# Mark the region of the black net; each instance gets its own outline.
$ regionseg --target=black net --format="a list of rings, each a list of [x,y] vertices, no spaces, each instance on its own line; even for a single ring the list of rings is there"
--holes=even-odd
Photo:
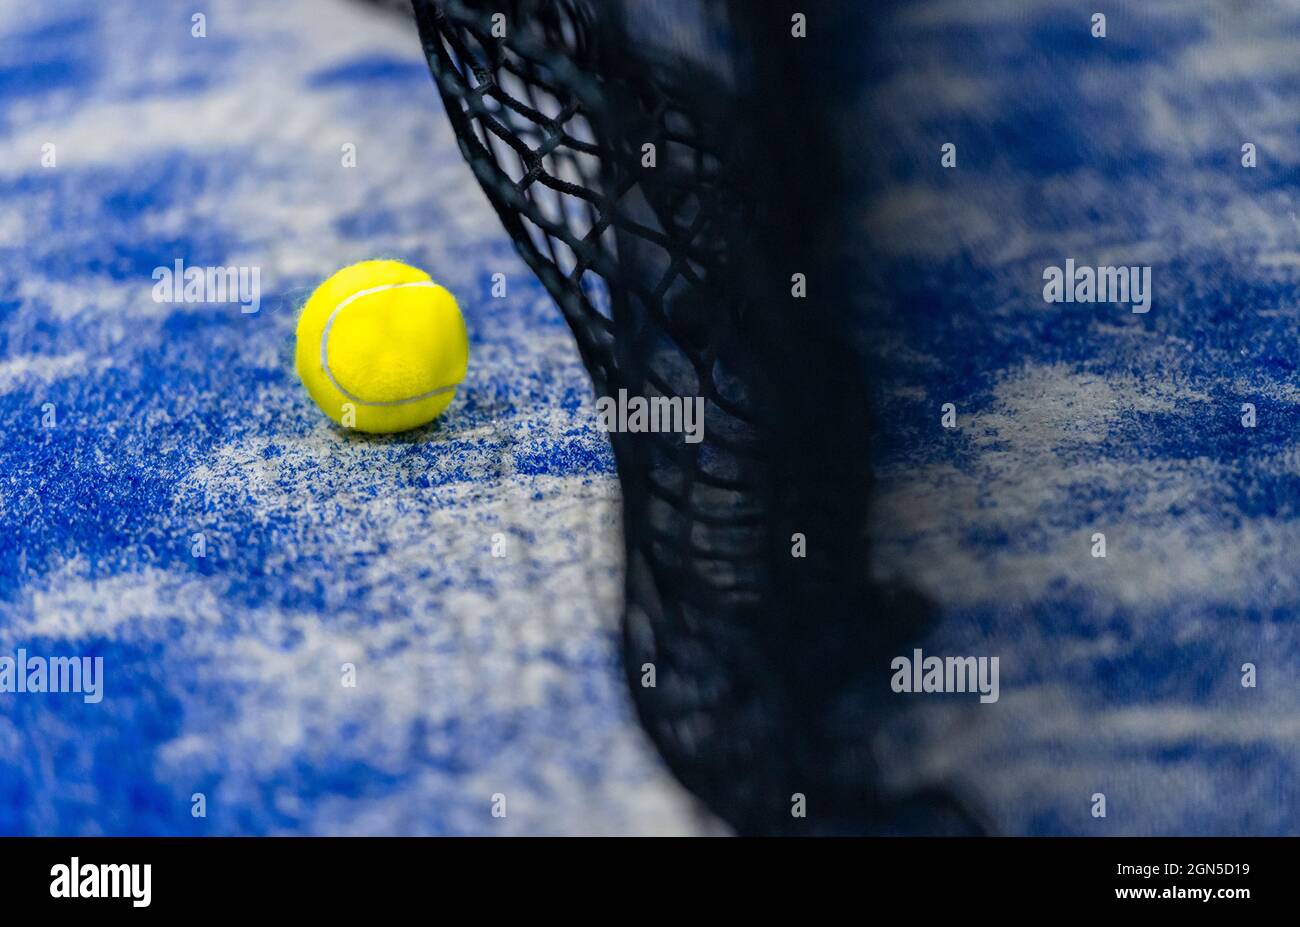
[[[652,7],[634,0],[414,0],[424,48],[464,156],[521,254],[557,302],[574,335],[598,396],[701,397],[705,412],[701,442],[673,432],[613,432],[611,437],[623,494],[626,559],[625,663],[630,690],[644,726],[679,779],[741,833],[979,832],[972,815],[943,789],[899,796],[882,793],[872,737],[887,702],[889,660],[925,629],[927,609],[917,597],[868,582],[866,518],[870,486],[868,390],[842,263],[847,223],[836,196],[843,157],[838,151],[832,54],[821,39],[793,37],[790,9],[760,0],[690,0],[692,39],[673,34],[686,20],[648,17]],[[848,5],[816,0],[798,6],[828,36]],[[653,665],[656,685],[642,684]]]

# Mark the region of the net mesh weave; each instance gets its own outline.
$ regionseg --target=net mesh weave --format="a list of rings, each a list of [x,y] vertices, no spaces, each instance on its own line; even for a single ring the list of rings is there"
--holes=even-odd
[[[931,788],[903,796],[882,794],[871,737],[889,689],[879,670],[925,627],[926,609],[917,596],[868,583],[865,521],[870,482],[865,365],[853,348],[852,316],[835,296],[841,224],[833,194],[837,164],[815,43],[791,41],[789,13],[770,4],[701,0],[711,22],[728,23],[729,83],[716,68],[656,50],[630,33],[626,0],[415,0],[415,11],[429,65],[465,158],[522,256],[558,303],[600,396],[677,397],[704,401],[703,441],[688,442],[680,432],[611,432],[623,496],[626,560],[625,663],[630,691],[646,729],[680,780],[741,833],[979,832],[975,819],[946,790]],[[795,795],[805,796],[807,817],[791,815]]]

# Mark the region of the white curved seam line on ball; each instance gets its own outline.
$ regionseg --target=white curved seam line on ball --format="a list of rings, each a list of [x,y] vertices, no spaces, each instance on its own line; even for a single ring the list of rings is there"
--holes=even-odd
[[[434,288],[440,286],[432,281],[414,281],[403,283],[382,285],[351,294],[334,308],[327,320],[322,333],[320,345],[321,367],[332,385],[346,398],[359,405],[378,407],[398,406],[421,401],[455,390],[459,383],[444,386],[414,397],[388,401],[367,401],[355,396],[338,382],[329,367],[327,349],[329,335],[335,320],[342,310],[361,298],[388,290],[404,288]]]

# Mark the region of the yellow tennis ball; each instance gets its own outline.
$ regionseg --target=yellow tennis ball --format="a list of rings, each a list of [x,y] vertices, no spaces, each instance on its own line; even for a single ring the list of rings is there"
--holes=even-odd
[[[297,325],[296,369],[313,400],[328,417],[343,426],[370,433],[393,433],[415,428],[432,420],[449,405],[468,368],[468,339],[465,324],[454,297],[420,269],[392,260],[371,260],[343,268],[322,283],[305,304]]]

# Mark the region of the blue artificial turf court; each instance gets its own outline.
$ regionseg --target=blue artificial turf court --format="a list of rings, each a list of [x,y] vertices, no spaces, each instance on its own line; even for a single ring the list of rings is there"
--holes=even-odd
[[[190,4],[8,1],[0,9],[0,652],[103,657],[103,698],[0,693],[0,834],[138,835],[715,833],[724,829],[673,779],[634,717],[619,660],[622,559],[618,481],[607,439],[594,425],[592,386],[555,304],[521,261],[457,149],[410,19],[342,0],[213,0],[197,37]],[[1066,2],[960,3],[881,4],[884,34],[849,117],[886,139],[860,177],[862,290],[844,298],[862,311],[878,378],[874,573],[904,579],[941,607],[928,652],[1001,654],[1001,701],[990,710],[951,700],[900,712],[876,746],[909,759],[885,770],[893,787],[954,781],[1005,834],[1294,834],[1300,826],[1300,642],[1300,470],[1300,262],[1297,10],[1264,3],[1253,20],[1228,20],[1193,0],[1119,5],[1103,52],[1075,34]],[[469,376],[446,415],[414,433],[377,438],[339,430],[312,405],[292,368],[296,314],[313,287],[343,265],[385,256],[423,267],[457,296],[471,335]],[[1152,311],[1043,304],[1040,270],[1069,256],[1098,265],[1118,256],[1155,267]],[[155,271],[184,265],[258,268],[259,303],[156,301]],[[963,172],[943,176],[914,154],[957,139]],[[1260,167],[1237,170],[1243,140],[1260,146]],[[943,403],[955,403],[960,429],[937,429]],[[1112,814],[1094,819],[1088,796],[1106,791]],[[1095,531],[1107,533],[1108,557],[1088,556]],[[1240,685],[1242,664],[1258,667],[1258,687]],[[1242,429],[1243,402],[1257,408],[1258,427]]]

